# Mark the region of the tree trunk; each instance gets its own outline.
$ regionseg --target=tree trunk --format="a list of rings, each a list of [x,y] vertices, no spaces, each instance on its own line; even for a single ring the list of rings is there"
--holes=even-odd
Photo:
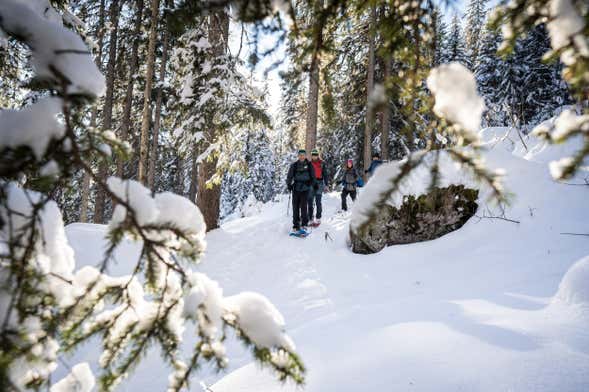
[[[376,19],[376,7],[372,5],[371,12],[371,16],[369,28],[369,45],[367,71],[367,94],[366,119],[364,137],[364,149],[363,154],[364,166],[364,170],[367,170],[371,162],[371,157],[372,153],[371,148],[372,135],[375,121],[375,113],[372,107],[369,106],[370,98],[374,88],[375,41]]]
[[[174,190],[176,194],[183,196],[185,195],[184,188],[184,158],[179,154],[177,154],[177,169],[175,181],[175,190]],[[194,199],[190,199],[193,201],[194,203]]]
[[[153,129],[152,144],[150,152],[148,178],[148,187],[153,191],[155,190],[154,183],[158,151],[158,145],[159,131],[161,119],[161,112],[163,89],[165,77],[168,47],[168,32],[165,28],[162,34],[163,45],[160,69],[159,78],[158,77],[159,87],[157,92],[154,123]]]
[[[101,68],[102,56],[104,40],[104,30],[105,22],[104,24],[105,12],[105,0],[101,0],[99,7],[99,16],[97,33],[98,41],[98,51],[95,62],[99,69]],[[82,186],[82,190],[80,208],[80,221],[84,223],[88,221],[88,208],[90,188],[91,179],[90,174],[84,172]],[[97,117],[97,105],[94,105],[91,115],[91,127],[96,127]]]
[[[389,102],[388,95],[383,107],[382,118],[381,145],[381,159],[385,160],[389,160],[389,137],[390,127],[391,107]],[[383,77],[385,85],[388,85],[387,80],[390,78],[392,69],[392,63],[391,58],[387,55],[383,56],[384,68],[384,72]]]
[[[191,175],[190,182],[188,198],[193,202],[196,203],[197,190],[198,184],[198,163],[197,165],[198,150],[194,149],[191,164]]]
[[[135,79],[139,65],[138,59],[141,30],[142,22],[143,18],[144,0],[137,0],[136,5],[136,12],[133,35],[133,43],[129,68],[129,80],[126,88],[124,106],[121,125],[120,134],[119,136],[122,141],[127,141],[129,136],[129,132],[131,117]],[[123,167],[124,162],[118,158],[117,162],[116,175],[121,178],[125,177]]]
[[[147,179],[147,172],[149,140],[149,131],[151,116],[151,97],[153,84],[155,53],[155,49],[157,37],[157,30],[159,11],[159,0],[152,0],[151,5],[151,21],[150,32],[147,56],[147,64],[145,88],[140,141],[140,152],[138,170],[138,181],[146,185]]]
[[[309,155],[310,151],[316,147],[317,133],[318,107],[319,83],[320,74],[319,69],[320,62],[319,55],[319,51],[323,44],[323,26],[319,24],[314,26],[315,30],[315,48],[313,52],[313,56],[311,61],[309,73],[309,82],[308,101],[306,121],[305,147]],[[317,1],[314,12],[317,16],[321,11],[323,6],[323,1]]]
[[[113,96],[114,90],[115,67],[116,63],[118,33],[119,15],[120,13],[118,0],[113,0],[110,9],[110,14],[111,30],[109,42],[109,57],[106,72],[106,91],[104,100],[103,119],[102,129],[107,130],[111,129],[112,123]],[[102,188],[98,187],[96,196],[94,218],[94,223],[104,223],[104,212],[106,195]],[[101,181],[105,181],[108,174],[108,165],[104,159],[100,161],[98,176]]]
[[[206,184],[216,172],[218,158],[216,157],[209,157],[199,164],[198,175],[197,204],[203,215],[208,231],[218,227],[220,204],[220,184]],[[223,10],[214,13],[209,18],[209,41],[212,45],[215,56],[223,55],[227,50],[229,19],[227,12]],[[211,143],[215,142],[220,131],[214,127],[207,127],[204,134],[205,140]]]

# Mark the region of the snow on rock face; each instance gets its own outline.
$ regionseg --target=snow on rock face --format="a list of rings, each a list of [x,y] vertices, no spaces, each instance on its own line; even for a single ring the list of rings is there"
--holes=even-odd
[[[49,79],[59,82],[60,78],[64,77],[71,83],[68,87],[68,94],[84,94],[92,96],[101,96],[105,89],[105,80],[90,56],[88,48],[79,35],[63,27],[60,19],[56,19],[54,10],[47,3],[44,8],[40,6],[43,1],[29,0],[24,1],[4,0],[0,4],[0,29],[24,40],[31,49],[33,53],[31,62],[36,74],[40,77]]]
[[[476,83],[474,76],[468,69],[459,63],[455,62],[448,64],[444,64],[432,69],[427,79],[427,86],[432,92],[435,98],[434,112],[439,116],[459,125],[467,131],[475,132],[479,130],[482,115],[484,108],[484,100],[478,95]]]
[[[554,298],[555,301],[561,301],[570,304],[583,304],[589,306],[589,256],[578,261],[566,272],[559,286],[557,293]]]
[[[567,45],[572,37],[581,31],[585,26],[585,21],[571,0],[552,0],[550,3],[550,15],[552,19],[547,25],[551,39],[553,49],[557,50]]]
[[[237,317],[239,326],[252,341],[259,347],[273,348],[274,347],[282,347],[290,352],[294,352],[295,348],[294,342],[284,332],[285,322],[283,316],[269,300],[263,295],[253,292],[244,292],[224,299],[226,308],[229,312]]]
[[[44,98],[35,103],[20,110],[0,110],[0,149],[7,148],[16,148],[22,146],[27,146],[31,148],[38,160],[43,157],[49,143],[53,139],[60,139],[64,134],[65,130],[63,125],[57,119],[57,114],[61,113],[62,105],[61,99],[53,97],[48,98]]]
[[[351,230],[356,230],[365,223],[372,208],[382,196],[391,186],[394,179],[400,174],[401,170],[407,159],[386,163],[379,166],[361,193],[353,207],[350,224]],[[431,180],[431,169],[436,161],[436,153],[417,152],[411,159],[419,159],[420,154],[427,154],[420,165],[415,168],[400,182],[397,190],[392,195],[386,203],[398,209],[403,203],[405,195],[412,195],[416,197],[428,193]],[[448,153],[440,150],[438,163],[440,176],[438,187],[445,187],[452,185],[463,185],[468,188],[477,189],[478,187],[473,176],[452,160]]]
[[[71,373],[56,383],[51,387],[50,392],[70,392],[74,391],[79,392],[89,392],[95,387],[95,379],[88,363],[85,362],[75,365],[72,369]]]

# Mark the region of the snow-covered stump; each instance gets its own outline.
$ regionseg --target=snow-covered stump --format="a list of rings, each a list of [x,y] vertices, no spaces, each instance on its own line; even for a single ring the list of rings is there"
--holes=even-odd
[[[376,217],[361,230],[350,232],[351,248],[354,253],[368,254],[378,252],[386,246],[419,242],[438,238],[463,226],[466,221],[475,214],[477,207],[478,190],[467,188],[462,185],[451,185],[444,188],[435,188],[429,193],[417,196],[413,195],[404,196],[402,205],[398,207],[387,205],[379,211]]]

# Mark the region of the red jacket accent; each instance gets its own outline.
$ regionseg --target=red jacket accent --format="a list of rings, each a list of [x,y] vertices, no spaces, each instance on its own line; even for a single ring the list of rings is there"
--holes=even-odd
[[[322,167],[322,160],[319,160],[319,159],[315,161],[311,161],[313,167],[315,172],[315,178],[317,179],[321,179],[323,178]]]

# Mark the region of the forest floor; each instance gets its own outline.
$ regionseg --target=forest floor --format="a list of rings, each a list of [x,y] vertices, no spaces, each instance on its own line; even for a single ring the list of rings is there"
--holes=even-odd
[[[218,281],[227,296],[245,290],[264,293],[286,317],[287,329],[308,369],[305,392],[375,391],[589,391],[589,294],[581,289],[560,282],[574,263],[589,254],[589,239],[564,233],[589,233],[589,187],[558,184],[551,179],[546,162],[563,153],[529,141],[526,153],[513,137],[504,138],[505,129],[489,130],[486,137],[493,147],[486,155],[489,166],[507,170],[506,188],[515,195],[504,216],[520,223],[498,219],[480,218],[485,210],[484,199],[476,215],[459,230],[433,241],[390,247],[375,255],[355,255],[346,246],[349,216],[339,212],[339,193],[324,194],[324,221],[306,240],[287,236],[291,225],[286,196],[265,205],[250,216],[227,222],[207,235],[208,250],[199,269]],[[250,363],[252,357],[235,341],[228,343],[229,374],[217,374],[204,366],[198,377],[214,392],[244,392],[297,391],[296,386],[278,383],[270,372]],[[66,228],[80,264],[93,264],[99,258],[105,226],[74,224]],[[164,391],[169,370],[162,366],[159,354],[149,355],[121,389],[127,391]],[[91,343],[70,361],[95,358],[98,348]],[[121,260],[136,253],[136,245],[129,244],[118,252]],[[198,382],[193,382],[191,391],[202,390]]]

